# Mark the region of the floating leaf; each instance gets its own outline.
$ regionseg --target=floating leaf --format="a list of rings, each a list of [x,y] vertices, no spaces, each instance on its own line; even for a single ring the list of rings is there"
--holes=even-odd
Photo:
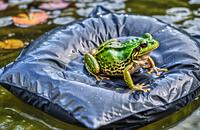
[[[191,15],[191,11],[187,8],[183,7],[174,7],[172,8],[171,8],[167,10],[166,11],[167,14],[173,16],[179,16],[186,17],[190,15]]]
[[[0,11],[2,11],[6,9],[7,9],[8,5],[9,4],[7,4],[2,1],[0,1]]]
[[[198,8],[198,9],[194,11],[194,13],[196,16],[200,16],[200,8]]]
[[[16,49],[23,48],[24,47],[24,43],[20,40],[16,39],[8,39],[4,41],[0,41],[0,49]]]
[[[11,25],[13,22],[12,21],[12,17],[9,16],[7,17],[0,18],[0,27],[3,27]]]
[[[12,18],[14,23],[15,23],[15,25],[22,27],[27,27],[39,24],[46,22],[48,18],[48,14],[46,12],[40,11],[38,12],[33,12],[28,14],[22,13],[18,14],[17,16],[13,16]]]
[[[195,19],[185,21],[182,25],[182,29],[186,31],[192,35],[193,36],[197,36],[198,37],[199,36],[200,28],[200,18],[193,18]]]
[[[63,17],[57,18],[53,20],[53,23],[56,24],[62,25],[67,24],[75,20],[73,17],[68,17],[70,16],[66,17]]]
[[[39,8],[47,10],[54,10],[63,9],[69,6],[69,3],[61,1],[56,1],[54,0],[54,1],[46,3],[42,3],[39,7]]]
[[[200,4],[200,1],[198,0],[190,0],[189,3],[192,4]]]
[[[9,3],[13,5],[27,4],[33,2],[33,0],[8,0]]]
[[[55,11],[50,11],[49,14],[49,18],[56,18],[60,16],[61,15],[61,11],[59,10],[53,10]]]
[[[20,9],[28,9],[28,4],[21,4],[17,7]]]

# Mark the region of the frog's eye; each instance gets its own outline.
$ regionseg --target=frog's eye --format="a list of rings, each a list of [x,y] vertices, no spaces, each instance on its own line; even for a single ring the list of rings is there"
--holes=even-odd
[[[147,43],[146,42],[142,42],[140,45],[140,47],[144,48],[147,47]]]

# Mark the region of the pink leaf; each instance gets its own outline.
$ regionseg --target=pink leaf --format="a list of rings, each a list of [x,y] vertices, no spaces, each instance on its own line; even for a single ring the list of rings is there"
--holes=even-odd
[[[63,9],[69,6],[69,3],[61,1],[51,1],[53,2],[43,3],[39,6],[39,8],[47,10],[52,10]]]
[[[2,1],[0,1],[0,11],[2,11],[6,9],[7,9],[8,5],[9,4],[7,4]]]

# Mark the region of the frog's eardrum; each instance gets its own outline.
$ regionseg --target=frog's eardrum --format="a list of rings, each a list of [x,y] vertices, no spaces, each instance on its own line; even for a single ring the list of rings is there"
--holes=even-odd
[[[124,128],[131,129],[140,127],[167,116],[172,113],[180,109],[193,100],[200,93],[200,54],[199,43],[187,34],[154,18],[144,16],[121,14],[116,14],[99,6],[92,11],[88,18],[59,27],[45,34],[33,42],[26,48],[22,52],[15,62],[10,64],[0,71],[0,83],[7,89],[26,102],[59,119],[74,124],[83,125],[89,128],[93,129],[101,127],[106,128]],[[169,72],[165,73],[159,77],[146,74],[143,69],[133,75],[136,83],[145,82],[149,84],[152,90],[148,93],[134,92],[130,91],[121,78],[111,78],[111,80],[96,81],[94,77],[88,74],[83,64],[84,53],[98,46],[103,42],[109,39],[117,37],[134,36],[141,36],[147,32],[151,33],[160,43],[160,47],[151,53],[151,55],[155,61],[158,67],[164,68],[168,68]]]

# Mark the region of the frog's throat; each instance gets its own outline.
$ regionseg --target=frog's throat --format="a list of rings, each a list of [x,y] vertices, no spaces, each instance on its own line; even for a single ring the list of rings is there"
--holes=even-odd
[[[149,58],[150,52],[147,53],[143,55],[137,57],[140,59],[143,59],[144,60]]]

